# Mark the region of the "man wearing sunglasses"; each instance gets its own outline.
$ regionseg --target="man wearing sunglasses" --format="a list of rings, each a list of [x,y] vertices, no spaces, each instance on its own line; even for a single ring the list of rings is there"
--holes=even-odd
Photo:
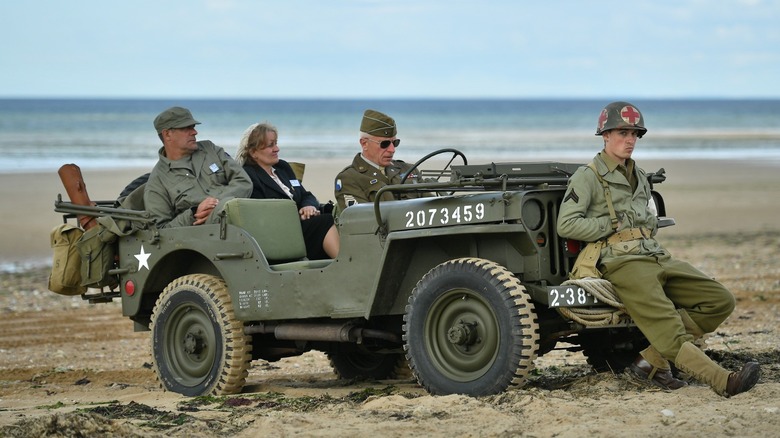
[[[410,169],[412,165],[399,160],[393,160],[395,152],[400,144],[394,119],[376,110],[367,109],[364,113],[360,128],[360,138],[361,152],[355,156],[351,165],[342,170],[337,176],[335,182],[335,195],[338,205],[338,212],[354,204],[374,201],[377,193],[383,186],[401,183],[402,174]],[[416,193],[401,193],[401,199],[417,198],[425,195]],[[395,200],[392,193],[387,192],[382,195],[382,200]],[[416,176],[410,175],[409,180],[414,181]]]

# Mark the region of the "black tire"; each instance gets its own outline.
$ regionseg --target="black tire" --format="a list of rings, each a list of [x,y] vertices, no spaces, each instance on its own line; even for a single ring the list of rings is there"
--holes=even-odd
[[[632,363],[637,356],[638,352],[620,352],[586,349],[582,351],[586,358],[587,363],[598,373],[605,372],[611,372],[616,374],[620,373]]]
[[[391,353],[385,354],[366,351],[352,351],[348,352],[328,352],[327,355],[336,375],[343,379],[371,379],[376,380],[395,379],[401,377],[408,376],[408,366],[404,355],[400,353]],[[404,368],[406,368],[406,374],[404,374]]]
[[[597,372],[612,372],[617,374],[622,372],[635,360],[639,353],[650,344],[641,333],[621,333],[620,335],[600,332],[595,332],[589,335],[581,335],[580,343],[583,349],[583,354],[586,358],[587,363]]]
[[[235,319],[232,304],[224,280],[210,275],[194,274],[178,278],[168,285],[158,299],[154,308],[151,320],[153,366],[161,386],[167,390],[189,396],[234,394],[241,391],[245,383],[251,358],[251,338],[244,334],[243,324]]]
[[[432,394],[462,394],[480,396],[500,393],[512,385],[522,385],[533,368],[539,347],[539,328],[533,305],[525,289],[514,275],[498,264],[480,258],[462,258],[443,263],[433,268],[420,280],[410,296],[405,315],[404,336],[406,355],[413,374],[421,385]]]

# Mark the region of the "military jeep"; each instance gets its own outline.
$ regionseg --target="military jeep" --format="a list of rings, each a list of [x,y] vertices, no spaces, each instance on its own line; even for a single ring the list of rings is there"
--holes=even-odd
[[[94,303],[121,300],[123,315],[133,320],[137,331],[150,331],[153,367],[163,389],[191,396],[241,392],[252,360],[274,361],[313,350],[324,352],[341,378],[391,379],[409,371],[429,393],[482,396],[525,384],[537,357],[556,349],[582,351],[595,369],[621,371],[647,342],[626,315],[593,324],[562,312],[563,308],[602,313],[605,306],[580,286],[564,284],[581,246],[556,235],[556,219],[568,180],[580,164],[541,162],[469,164],[462,152],[444,148],[425,157],[413,165],[418,182],[383,187],[382,192],[425,192],[428,196],[415,199],[355,205],[342,210],[336,219],[342,248],[333,260],[307,260],[297,210],[292,200],[233,199],[226,206],[219,224],[159,229],[144,211],[114,206],[114,200],[83,207],[57,199],[54,209],[67,219],[86,214],[133,225],[114,242],[115,262],[106,273],[110,286],[89,290],[82,297]],[[452,155],[446,164],[430,171],[421,167],[440,155]],[[665,214],[662,197],[653,191],[659,217]],[[648,176],[652,183],[664,181],[663,170]]]

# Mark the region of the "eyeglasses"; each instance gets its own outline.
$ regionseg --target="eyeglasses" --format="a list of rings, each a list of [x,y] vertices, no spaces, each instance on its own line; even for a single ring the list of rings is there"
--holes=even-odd
[[[394,147],[398,147],[400,143],[401,139],[387,140],[379,141],[368,138],[366,139],[368,140],[377,143],[378,143],[381,149],[386,149],[392,144]]]

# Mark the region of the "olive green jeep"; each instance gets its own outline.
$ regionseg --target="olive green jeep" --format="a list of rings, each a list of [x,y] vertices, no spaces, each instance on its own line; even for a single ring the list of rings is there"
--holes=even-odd
[[[556,235],[556,220],[567,182],[579,164],[544,162],[468,164],[462,152],[443,148],[416,162],[414,171],[426,182],[384,186],[382,192],[420,191],[434,195],[417,199],[354,205],[339,213],[340,254],[333,260],[307,260],[297,210],[292,200],[234,199],[227,204],[219,224],[158,229],[145,211],[117,206],[112,201],[84,207],[57,199],[54,209],[68,220],[79,215],[97,216],[106,229],[117,231],[115,240],[105,239],[113,258],[99,282],[93,282],[83,298],[96,303],[121,299],[123,315],[134,321],[136,331],[150,331],[153,368],[164,389],[187,395],[240,393],[246,381],[251,360],[275,361],[312,350],[324,351],[338,375],[344,378],[392,379],[408,371],[432,394],[488,395],[524,384],[538,357],[556,349],[582,351],[595,369],[621,371],[647,343],[630,319],[580,285],[566,282],[581,245]],[[439,154],[452,155],[448,163],[432,171],[421,168]],[[665,214],[662,197],[653,192],[660,217]],[[651,183],[664,181],[663,170],[649,176]]]

